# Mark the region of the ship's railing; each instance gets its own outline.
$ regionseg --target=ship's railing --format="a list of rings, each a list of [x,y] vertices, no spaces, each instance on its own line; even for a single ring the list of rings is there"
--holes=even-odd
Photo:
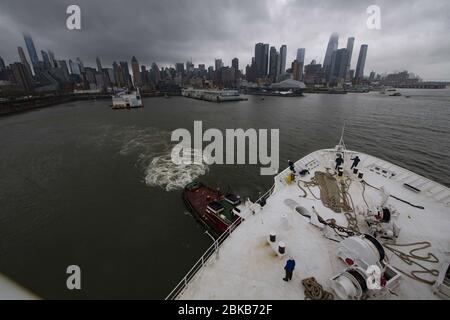
[[[177,298],[183,291],[185,289],[196,274],[196,273],[204,267],[208,260],[212,255],[216,254],[216,258],[220,257],[219,256],[219,249],[222,244],[231,234],[238,226],[242,222],[242,218],[240,217],[232,223],[214,242],[187,273],[184,277],[175,287],[169,294],[166,298],[166,300],[173,300]],[[251,211],[256,204],[260,205],[261,203],[265,203],[266,200],[274,190],[274,185],[265,193],[249,207]]]

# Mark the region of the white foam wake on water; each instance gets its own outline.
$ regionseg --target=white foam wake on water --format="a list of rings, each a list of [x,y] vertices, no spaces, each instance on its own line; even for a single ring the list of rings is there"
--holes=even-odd
[[[189,149],[184,154],[183,161],[179,164],[173,163],[171,156],[171,150],[166,154],[159,156],[153,158],[147,168],[145,181],[148,186],[158,186],[163,188],[167,191],[181,189],[194,180],[208,171],[208,166],[201,161],[196,164],[195,161],[190,161],[192,155],[195,160],[202,156],[197,150]]]
[[[144,171],[144,181],[148,186],[157,187],[161,187],[167,191],[171,191],[184,188],[187,184],[191,182],[208,171],[208,167],[202,160],[202,155],[200,151],[193,149],[184,149],[181,158],[180,164],[174,163],[171,157],[173,144],[170,141],[170,133],[153,128],[142,128],[128,127],[115,133],[114,137],[120,144],[119,155],[130,157],[137,156],[136,164]]]

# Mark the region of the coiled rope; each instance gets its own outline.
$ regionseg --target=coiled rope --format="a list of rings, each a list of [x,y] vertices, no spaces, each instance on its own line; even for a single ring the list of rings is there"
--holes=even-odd
[[[334,299],[334,295],[330,292],[323,289],[322,285],[319,284],[314,277],[310,277],[302,280],[302,285],[303,285],[305,289],[304,293],[305,297],[305,300],[332,300]]]

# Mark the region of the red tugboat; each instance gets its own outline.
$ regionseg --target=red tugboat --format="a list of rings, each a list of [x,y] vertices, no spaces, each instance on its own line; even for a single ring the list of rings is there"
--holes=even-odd
[[[185,187],[183,193],[183,198],[185,203],[188,208],[200,222],[213,232],[214,236],[218,237],[234,222],[240,218],[239,214],[241,210],[237,207],[240,205],[241,201],[240,197],[231,193],[224,195],[218,190],[207,186],[199,182],[192,182]]]

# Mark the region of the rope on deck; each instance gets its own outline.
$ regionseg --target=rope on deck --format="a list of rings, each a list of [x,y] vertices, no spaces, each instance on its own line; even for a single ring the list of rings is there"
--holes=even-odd
[[[330,292],[323,289],[322,285],[320,285],[314,277],[309,277],[311,278],[306,278],[302,280],[302,285],[303,285],[305,289],[304,294],[305,296],[305,300],[332,300],[334,299],[334,295]]]

